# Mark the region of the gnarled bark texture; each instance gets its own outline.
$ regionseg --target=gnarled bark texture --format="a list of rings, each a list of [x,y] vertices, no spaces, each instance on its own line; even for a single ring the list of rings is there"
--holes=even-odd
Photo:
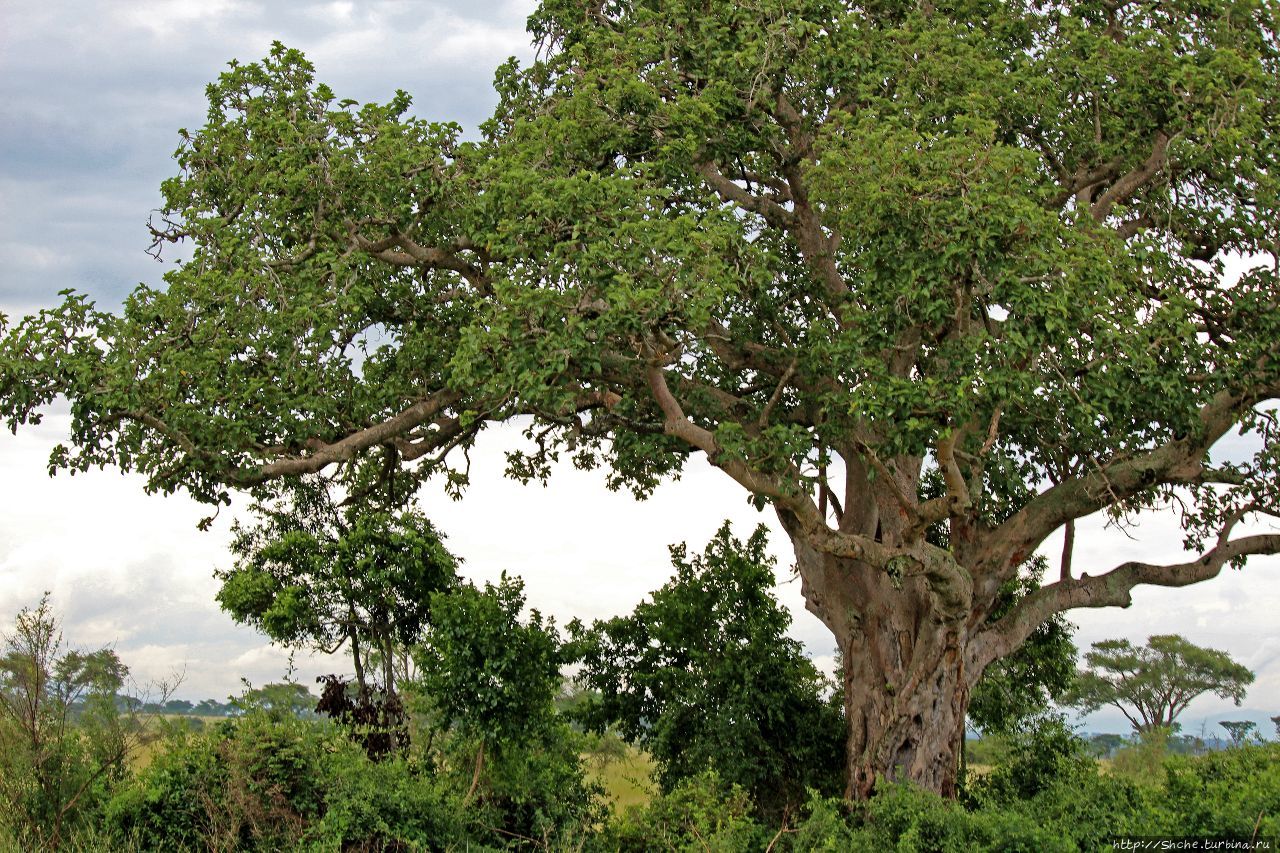
[[[820,554],[800,541],[795,547],[807,605],[832,631],[842,655],[844,702],[848,728],[846,797],[863,799],[872,793],[878,776],[891,781],[910,781],[949,797],[955,794],[961,743],[970,692],[975,676],[964,669],[968,631],[963,620],[945,615],[922,578],[896,578],[857,561]]]

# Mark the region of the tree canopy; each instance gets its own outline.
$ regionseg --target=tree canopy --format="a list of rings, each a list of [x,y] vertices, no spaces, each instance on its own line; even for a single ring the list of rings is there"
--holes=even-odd
[[[1080,673],[1069,701],[1088,713],[1108,704],[1120,709],[1138,732],[1171,728],[1180,714],[1198,696],[1209,693],[1240,704],[1255,675],[1248,668],[1235,662],[1225,652],[1200,647],[1177,635],[1150,636],[1146,646],[1136,647],[1127,640],[1120,639],[1095,642],[1084,658],[1085,666]]]
[[[1275,5],[1261,1],[865,2],[802,0],[725,3],[544,1],[528,21],[539,57],[497,70],[498,108],[473,142],[456,125],[413,118],[405,92],[380,105],[340,100],[299,53],[277,44],[263,62],[232,65],[209,89],[208,123],[184,132],[153,232],[157,248],[185,241],[192,257],[109,313],[78,294],[0,331],[0,411],[16,429],[61,393],[72,399],[72,436],[50,467],[118,466],[145,474],[150,488],[222,503],[233,488],[268,495],[274,482],[339,466],[350,488],[401,500],[432,473],[456,490],[466,483],[469,445],[485,424],[524,415],[528,441],[508,457],[513,476],[539,478],[562,453],[644,496],[697,452],[778,514],[794,545],[808,605],[832,631],[844,652],[851,793],[868,794],[878,772],[949,791],[969,693],[986,667],[1017,649],[1050,616],[1072,607],[1129,605],[1136,584],[1187,585],[1280,547],[1280,535],[1249,532],[1248,522],[1277,513],[1280,298],[1275,252],[1280,64]],[[1184,562],[1069,568],[991,621],[1000,590],[1050,535],[1099,510],[1124,515],[1167,503],[1179,510],[1192,555]],[[1221,437],[1247,433],[1252,454],[1228,464],[1210,453]],[[1225,275],[1230,256],[1254,258],[1235,281]],[[949,532],[945,548],[925,537],[938,524]]]

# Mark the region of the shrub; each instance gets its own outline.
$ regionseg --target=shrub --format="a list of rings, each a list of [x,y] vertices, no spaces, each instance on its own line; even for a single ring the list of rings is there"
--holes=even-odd
[[[13,633],[0,633],[0,830],[7,830],[24,847],[59,848],[69,834],[93,824],[112,789],[125,774],[127,758],[143,733],[137,717],[131,713],[121,714],[115,699],[129,671],[111,648],[83,652],[67,647],[47,592],[35,608],[23,608],[16,618]]]
[[[975,781],[967,791],[970,806],[990,820],[1029,820],[1049,831],[1052,838],[1063,839],[1083,849],[1095,849],[1113,834],[1139,834],[1149,823],[1145,796],[1129,779],[1102,774],[1095,760],[1088,756],[1088,745],[1071,731],[1059,716],[1042,717],[1010,737],[1008,754],[985,778]],[[1006,814],[1020,816],[1015,818],[993,817]]]
[[[361,754],[343,751],[330,762],[325,814],[309,828],[300,846],[310,850],[431,850],[465,844],[469,839],[461,797],[415,763],[397,759],[374,763]]]
[[[1162,779],[1164,763],[1169,754],[1169,744],[1172,732],[1167,728],[1157,727],[1141,733],[1137,741],[1118,750],[1112,758],[1111,773],[1141,785],[1158,785]]]
[[[654,798],[646,805],[629,809],[610,822],[596,842],[596,849],[624,853],[629,851],[674,850],[723,851],[727,853],[765,849],[774,833],[752,817],[753,807],[748,794],[739,786],[725,784],[713,770],[701,775],[680,781],[668,792]]]
[[[1006,756],[985,778],[975,781],[971,789],[979,799],[1003,804],[1029,799],[1056,782],[1073,779],[1096,771],[1096,764],[1087,754],[1086,744],[1057,715],[1031,719],[1021,728],[1008,736]]]
[[[142,849],[221,850],[274,850],[300,848],[320,850],[434,849],[438,845],[468,841],[460,795],[432,776],[425,767],[398,758],[376,763],[332,725],[258,713],[225,721],[200,734],[176,732],[163,752],[108,804],[108,829],[119,842],[132,842]]]
[[[488,752],[480,782],[472,787],[477,742],[457,732],[449,733],[443,746],[444,774],[464,806],[471,836],[500,846],[528,844],[553,849],[573,849],[609,818],[602,786],[587,779],[583,737],[559,719],[543,724],[537,736],[515,746],[500,744]]]
[[[991,806],[977,812],[967,811],[961,804],[909,785],[885,785],[863,808],[862,824],[851,849],[872,850],[895,849],[904,853],[946,852],[965,853],[978,850],[1023,851],[1030,853],[1048,853],[1077,850],[1076,846],[1039,824],[1032,816]]]
[[[1164,787],[1156,814],[1162,822],[1162,831],[1211,836],[1240,836],[1280,841],[1280,743],[1239,747],[1198,757],[1173,756],[1166,764]]]
[[[108,823],[120,837],[132,837],[146,849],[272,849],[300,836],[308,824],[322,815],[328,776],[326,766],[335,752],[352,748],[329,728],[291,718],[273,718],[257,713],[219,723],[208,732],[194,735],[179,734],[130,785],[107,804]]]

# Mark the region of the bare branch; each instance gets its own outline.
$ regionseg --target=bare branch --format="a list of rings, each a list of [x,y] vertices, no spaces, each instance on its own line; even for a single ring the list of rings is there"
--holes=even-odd
[[[767,425],[773,410],[779,402],[788,383],[794,374],[797,366],[797,361],[794,357],[783,374],[770,398],[760,414],[758,421],[758,427],[763,430]]]

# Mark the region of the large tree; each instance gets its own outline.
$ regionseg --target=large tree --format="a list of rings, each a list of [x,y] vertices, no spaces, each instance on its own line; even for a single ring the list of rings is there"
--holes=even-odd
[[[72,445],[55,453],[53,468],[115,464],[209,502],[339,464],[359,489],[407,489],[435,471],[464,484],[466,448],[486,423],[525,414],[529,443],[510,458],[513,475],[538,478],[560,452],[643,495],[698,453],[774,511],[792,540],[808,606],[830,628],[843,652],[849,794],[867,795],[878,774],[952,792],[969,693],[986,667],[1018,648],[1047,618],[1070,607],[1127,605],[1136,584],[1189,585],[1280,546],[1280,535],[1246,533],[1242,521],[1276,511],[1280,322],[1276,266],[1261,263],[1229,282],[1222,259],[1275,248],[1280,70],[1275,7],[1260,0],[913,3],[782,0],[743,3],[545,1],[529,22],[541,49],[533,65],[498,70],[499,105],[478,141],[408,115],[408,95],[365,107],[337,99],[300,55],[278,46],[264,63],[232,66],[209,90],[208,124],[183,136],[154,238],[188,243],[191,258],[109,314],[73,292],[57,307],[8,325],[0,350],[0,409],[16,427],[61,393],[72,399]],[[1193,553],[1184,563],[1070,567],[991,621],[1000,589],[1050,536],[1094,512],[1134,513],[1177,498]],[[1238,429],[1255,434],[1254,457],[1215,465],[1212,446]],[[945,526],[945,547],[925,535]]]

